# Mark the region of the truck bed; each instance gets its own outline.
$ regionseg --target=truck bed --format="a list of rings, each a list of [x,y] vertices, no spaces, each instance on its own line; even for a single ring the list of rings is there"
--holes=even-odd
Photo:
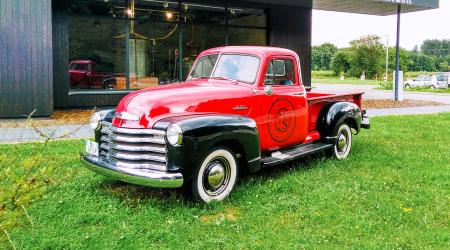
[[[330,102],[350,102],[354,103],[361,108],[362,102],[362,95],[365,93],[360,91],[354,91],[356,92],[344,93],[329,93],[311,92],[307,92],[308,107],[309,117],[308,125],[309,131],[316,131],[316,124],[318,116],[320,111],[324,106]]]

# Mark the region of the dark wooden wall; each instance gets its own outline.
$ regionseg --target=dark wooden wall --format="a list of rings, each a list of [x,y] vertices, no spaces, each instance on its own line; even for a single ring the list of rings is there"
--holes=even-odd
[[[29,114],[36,108],[35,116],[49,116],[53,111],[53,82],[52,35],[51,0],[0,0],[0,118],[15,117],[22,117]]]
[[[269,35],[270,45],[291,49],[299,54],[301,62],[302,74],[302,78],[304,85],[311,86],[311,48],[312,16],[312,9],[308,7],[278,6],[270,8],[269,25],[270,30]]]

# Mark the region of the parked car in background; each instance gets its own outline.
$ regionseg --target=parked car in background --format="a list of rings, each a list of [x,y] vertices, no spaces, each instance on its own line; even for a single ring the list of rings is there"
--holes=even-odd
[[[450,72],[445,72],[441,73],[438,73],[436,77],[437,77],[437,81],[441,83],[442,85],[446,85],[448,89],[449,87],[450,89]]]
[[[430,88],[437,89],[447,89],[449,84],[448,79],[448,75],[442,74],[439,74],[431,76],[431,84]]]
[[[69,68],[70,87],[78,89],[115,89],[116,85],[116,77],[119,76],[112,73],[98,72],[97,69],[97,65],[94,61],[88,60],[75,60],[70,63]]]
[[[100,89],[119,90],[134,89],[134,90],[158,86],[159,82],[158,77],[150,76],[129,77],[129,87],[127,87],[127,79],[124,73],[115,73],[101,72],[97,70],[98,66],[97,63],[91,60],[73,60],[69,66],[70,88],[73,89]]]
[[[429,88],[432,84],[431,85],[431,80],[432,80],[430,76],[422,75],[419,76],[412,79],[408,79],[404,84],[405,88]]]

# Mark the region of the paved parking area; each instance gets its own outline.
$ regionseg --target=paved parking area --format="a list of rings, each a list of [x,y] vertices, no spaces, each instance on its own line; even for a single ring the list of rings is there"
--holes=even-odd
[[[416,92],[410,92],[404,91],[404,99],[427,101],[431,101],[446,104],[445,106],[431,106],[415,107],[401,108],[379,109],[370,109],[367,111],[369,116],[396,115],[405,115],[426,114],[446,112],[450,112],[450,94],[438,93]],[[338,84],[325,84],[313,83],[313,91],[330,93],[347,93],[353,91],[365,91],[363,98],[368,99],[393,99],[393,91],[383,90],[376,90],[376,85],[360,85]]]
[[[88,125],[68,125],[66,126],[55,126],[39,128],[40,132],[32,128],[0,128],[0,143],[8,143],[27,142],[44,141],[45,137],[41,137],[41,133],[45,134],[51,137],[57,138],[62,137],[67,139],[82,138],[90,138],[94,136],[92,131]],[[380,109],[368,109],[368,116],[400,115],[423,114],[446,112],[450,112],[450,94],[428,93],[404,92],[404,99],[430,101],[439,102],[447,105],[444,106],[431,106],[402,108]],[[376,86],[370,85],[357,85],[335,84],[313,84],[314,90],[312,91],[338,93],[347,93],[353,91],[365,91],[364,99],[392,99],[393,96],[392,91],[379,90],[375,90]]]
[[[377,85],[360,85],[338,84],[325,84],[313,83],[313,91],[324,92],[336,92],[334,93],[357,91],[365,91],[364,98],[369,99],[393,99],[393,91],[385,90],[376,90]],[[404,99],[418,100],[439,102],[450,105],[450,94],[439,93],[417,92],[410,92],[404,91]]]
[[[43,127],[36,129],[28,127],[24,128],[0,128],[0,143],[6,143],[29,142],[40,142],[45,141],[45,138],[48,137],[58,139],[67,139],[86,138],[90,138],[94,136],[93,132],[89,125],[68,125],[66,126],[57,126]]]

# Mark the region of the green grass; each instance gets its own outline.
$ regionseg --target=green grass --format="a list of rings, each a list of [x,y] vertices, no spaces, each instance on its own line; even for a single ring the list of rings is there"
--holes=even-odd
[[[422,88],[405,88],[404,91],[413,92],[421,92],[438,93],[450,93],[450,88],[444,89],[440,89]],[[391,88],[387,87],[379,87],[374,89],[381,90],[392,90]]]
[[[78,140],[53,142],[45,153],[59,160],[60,171],[54,178],[71,176],[66,182],[28,209],[35,226],[16,227],[9,232],[18,249],[92,249],[215,248],[263,248],[267,249],[292,248],[355,248],[402,248],[411,249],[434,248],[448,249],[450,245],[449,215],[450,183],[450,113],[437,115],[376,117],[371,120],[373,128],[355,137],[353,152],[347,161],[338,161],[318,156],[307,159],[293,166],[269,169],[259,173],[245,177],[226,201],[207,205],[194,203],[184,198],[179,190],[160,190],[135,186],[112,181],[90,172],[82,167],[78,156],[83,147],[83,142]],[[36,144],[24,144],[19,146],[22,152],[14,157],[21,157],[32,151]],[[0,249],[9,247],[5,237],[0,237]],[[4,150],[10,146],[2,145],[0,150]]]
[[[344,80],[340,80],[339,78],[312,78],[312,83],[332,84],[343,84],[362,85],[379,85],[385,81],[375,80],[362,80],[354,78],[348,78]]]

